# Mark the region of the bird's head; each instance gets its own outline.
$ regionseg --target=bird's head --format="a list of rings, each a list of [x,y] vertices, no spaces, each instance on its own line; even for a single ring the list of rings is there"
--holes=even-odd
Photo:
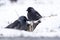
[[[27,11],[30,12],[32,10],[34,10],[34,8],[32,7],[28,7]]]
[[[21,18],[20,16],[18,20],[27,21],[27,18],[25,16],[21,16]]]

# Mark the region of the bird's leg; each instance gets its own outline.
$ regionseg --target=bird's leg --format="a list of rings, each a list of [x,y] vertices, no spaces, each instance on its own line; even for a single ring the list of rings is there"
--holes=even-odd
[[[30,33],[32,30],[31,28],[32,26],[31,22],[32,23],[31,21],[29,28]]]
[[[32,32],[34,30],[34,26],[32,25],[34,25],[34,21],[32,21],[31,26],[32,24],[31,29]]]
[[[34,21],[31,21],[31,23],[29,27],[29,31],[33,31],[34,30],[33,23],[34,25]]]

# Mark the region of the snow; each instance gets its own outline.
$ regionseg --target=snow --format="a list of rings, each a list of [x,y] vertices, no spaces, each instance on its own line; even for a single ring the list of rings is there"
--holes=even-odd
[[[21,37],[19,36],[24,37],[57,37],[55,36],[60,37],[59,33],[60,35],[60,32],[56,31],[58,32],[38,32],[40,33],[33,32],[29,32],[21,30],[11,29],[6,29],[2,28],[1,30],[0,28],[0,37]]]
[[[59,18],[60,16],[54,16],[50,17],[42,18],[41,22],[36,28],[34,31],[35,32],[50,32],[51,30],[55,31],[59,30],[58,31],[60,30],[59,25],[60,27],[60,19]]]
[[[15,37],[15,36],[25,36],[25,37],[31,36],[31,37],[41,37],[41,36],[45,36],[45,37],[48,36],[49,37],[59,36],[60,37],[60,28],[59,28],[60,27],[60,20],[59,17],[60,17],[60,0],[27,0],[25,1],[25,0],[18,0],[18,2],[17,3],[11,3],[9,0],[0,0],[0,34],[1,34],[1,36],[5,36],[6,37],[7,36],[7,37],[10,37],[11,36],[11,37]],[[27,17],[27,11],[26,11],[28,7],[34,7],[35,10],[37,10],[43,17],[46,17],[41,19],[41,23],[36,28],[33,32],[27,32],[22,30],[16,30],[16,29],[6,29],[4,27],[5,27],[10,24],[19,18],[18,17],[23,15]],[[56,15],[56,16],[51,16],[51,15]],[[50,17],[49,17],[50,16]]]

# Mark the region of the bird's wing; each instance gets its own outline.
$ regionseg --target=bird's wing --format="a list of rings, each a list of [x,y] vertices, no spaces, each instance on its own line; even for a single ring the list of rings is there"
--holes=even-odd
[[[40,17],[41,18],[43,17],[37,12],[36,11],[36,15]]]

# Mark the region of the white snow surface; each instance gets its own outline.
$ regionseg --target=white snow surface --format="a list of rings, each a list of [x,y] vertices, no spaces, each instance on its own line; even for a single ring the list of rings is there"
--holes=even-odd
[[[56,31],[58,32],[38,32],[40,33],[33,32],[29,32],[21,30],[10,29],[6,29],[2,28],[1,30],[0,28],[0,37],[60,37],[59,33],[60,35],[60,32]]]
[[[37,37],[43,36],[47,37],[45,36],[50,37],[59,36],[60,38],[60,18],[59,20],[60,16],[60,0],[25,0],[27,1],[23,0],[18,0],[17,3],[12,3],[8,0],[0,0],[0,32],[1,36],[9,37],[22,36],[28,37],[26,36]],[[43,18],[42,17],[41,22],[36,28],[33,32],[28,32],[21,30],[11,29],[7,29],[3,28],[5,27],[13,22],[18,19],[18,17],[23,15],[27,17],[27,11],[26,11],[28,7],[32,7],[36,10],[44,17],[46,18]],[[57,16],[52,16],[49,15],[55,15]],[[49,16],[50,16],[51,17],[47,17]]]

